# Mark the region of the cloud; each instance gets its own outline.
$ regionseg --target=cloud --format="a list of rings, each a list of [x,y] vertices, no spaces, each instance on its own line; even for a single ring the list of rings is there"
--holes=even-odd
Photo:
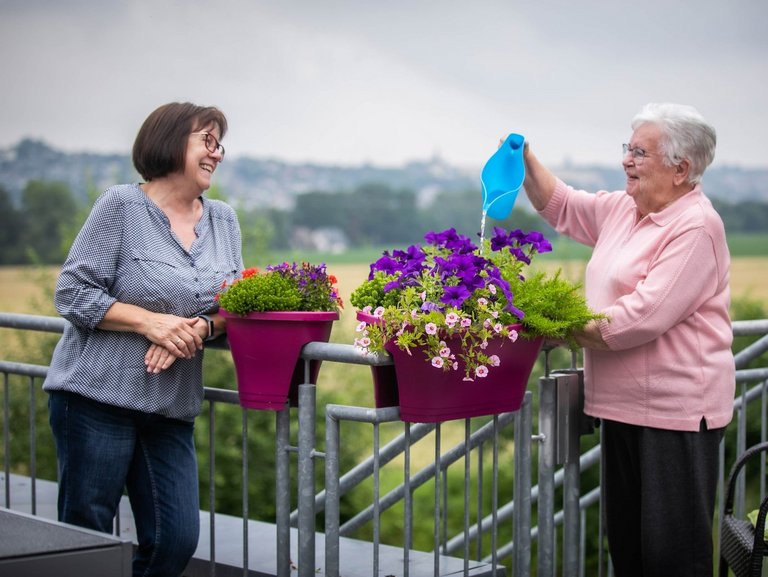
[[[768,118],[761,113],[768,91],[765,69],[768,41],[760,28],[768,15],[768,5],[750,0],[724,2],[651,0],[631,6],[594,0],[516,3],[498,0],[467,3],[441,1],[366,3],[350,0],[222,1],[84,0],[30,2],[5,0],[0,5],[0,49],[11,57],[2,62],[5,101],[0,146],[7,146],[28,135],[70,150],[128,151],[140,122],[154,107],[174,99],[221,106],[231,122],[226,145],[231,153],[348,164],[366,161],[389,165],[438,153],[451,162],[477,167],[489,155],[499,137],[513,130],[527,135],[545,162],[558,162],[567,157],[576,162],[619,163],[620,144],[628,138],[630,118],[647,101],[677,101],[693,104],[718,128],[718,162],[765,165]]]

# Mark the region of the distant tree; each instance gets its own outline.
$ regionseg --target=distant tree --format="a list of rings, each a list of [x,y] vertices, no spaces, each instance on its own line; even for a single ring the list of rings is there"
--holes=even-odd
[[[6,189],[0,186],[0,265],[13,264],[20,264],[23,260],[23,255],[20,249],[22,243],[21,234],[22,230],[19,211],[14,207],[10,194]]]
[[[69,186],[62,182],[42,181],[36,180],[28,183],[22,194],[22,221],[23,225],[22,238],[28,261],[43,264],[55,264],[63,262],[67,253],[64,243],[69,233],[76,224],[78,217],[78,205]]]
[[[341,211],[344,216],[343,228],[351,242],[358,244],[387,244],[416,241],[419,237],[419,225],[416,197],[413,191],[406,189],[394,189],[384,183],[367,183],[356,188]]]

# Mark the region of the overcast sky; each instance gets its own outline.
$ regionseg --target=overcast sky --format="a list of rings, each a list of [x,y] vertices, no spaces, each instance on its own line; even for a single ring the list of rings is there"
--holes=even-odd
[[[481,167],[501,137],[510,132],[523,133],[544,162],[619,164],[621,144],[629,139],[631,118],[646,101],[681,102],[695,106],[718,130],[717,164],[768,166],[768,2],[764,0],[527,0],[394,0],[384,1],[350,0],[0,0],[0,115],[0,149],[29,136],[69,151],[128,152],[141,122],[159,104],[180,100],[221,107],[231,126],[224,141],[228,154],[339,164],[371,163],[389,165],[436,156],[468,168]]]

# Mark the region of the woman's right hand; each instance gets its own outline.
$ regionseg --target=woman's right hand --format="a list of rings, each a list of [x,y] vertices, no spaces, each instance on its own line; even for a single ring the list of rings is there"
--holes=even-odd
[[[167,369],[176,361],[177,357],[172,354],[167,348],[153,343],[150,346],[145,356],[145,363],[147,372],[155,374]]]

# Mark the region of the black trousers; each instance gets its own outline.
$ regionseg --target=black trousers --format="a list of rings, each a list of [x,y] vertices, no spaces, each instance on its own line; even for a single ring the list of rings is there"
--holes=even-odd
[[[699,432],[683,432],[642,427],[604,420],[603,445],[607,532],[610,553],[616,577],[712,577],[714,564],[712,534],[714,510],[717,486],[719,445],[725,429],[708,430],[703,419]]]

